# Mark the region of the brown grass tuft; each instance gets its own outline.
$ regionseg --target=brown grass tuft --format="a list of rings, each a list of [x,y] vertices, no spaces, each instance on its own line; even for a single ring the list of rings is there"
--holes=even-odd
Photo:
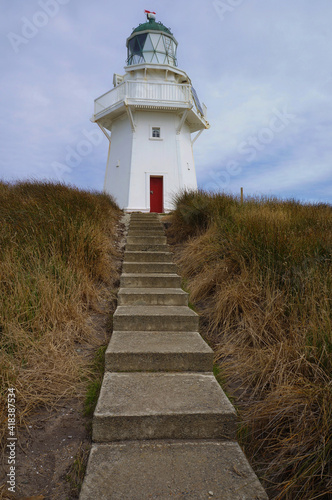
[[[100,312],[100,304],[112,298],[111,284],[119,277],[115,259],[119,256],[117,248],[117,224],[120,212],[112,199],[106,195],[81,191],[61,184],[24,182],[12,185],[0,182],[0,218],[2,225],[0,236],[0,294],[2,298],[0,306],[0,378],[1,384],[0,439],[6,435],[6,404],[8,386],[16,389],[17,410],[16,417],[18,424],[24,424],[30,412],[40,406],[52,407],[62,398],[73,395],[82,396],[93,371],[77,347],[82,345],[96,349],[101,341],[88,319],[93,311]]]
[[[264,477],[272,498],[286,500],[323,498],[328,499],[332,494],[332,348],[331,309],[332,270],[331,261],[332,237],[332,208],[328,205],[304,205],[291,200],[283,202],[276,199],[248,199],[242,206],[238,199],[219,194],[213,195],[200,192],[182,194],[177,198],[169,234],[170,241],[177,245],[178,263],[190,291],[190,298],[200,312],[204,329],[203,333],[214,346],[216,359],[220,364],[228,385],[227,390],[236,400],[242,423],[240,435],[241,443]]]

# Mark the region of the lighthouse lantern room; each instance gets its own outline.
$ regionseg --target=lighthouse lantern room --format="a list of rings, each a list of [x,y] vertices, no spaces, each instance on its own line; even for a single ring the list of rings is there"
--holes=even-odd
[[[114,74],[113,82],[114,88],[95,100],[95,107],[92,119],[102,130],[110,142],[105,176],[104,191],[114,197],[121,208],[127,211],[158,212],[166,212],[171,209],[173,196],[183,189],[197,189],[197,184],[193,153],[193,144],[203,130],[209,128],[206,116],[206,107],[201,105],[188,75],[177,67],[177,42],[170,30],[157,20],[154,12],[145,11],[148,21],[138,26],[127,39],[127,64],[124,75]]]

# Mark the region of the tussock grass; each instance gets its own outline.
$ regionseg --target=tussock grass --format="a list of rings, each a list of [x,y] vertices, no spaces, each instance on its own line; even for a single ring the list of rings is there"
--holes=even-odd
[[[101,342],[89,318],[89,314],[101,311],[100,304],[111,296],[111,286],[118,276],[115,260],[119,256],[116,247],[116,224],[121,213],[113,200],[106,195],[81,191],[61,184],[36,182],[20,182],[13,185],[0,182],[0,218],[1,222],[0,241],[0,373],[1,392],[0,405],[0,439],[6,434],[6,407],[7,387],[16,388],[17,408],[17,424],[23,423],[30,412],[41,405],[52,407],[62,398],[81,394],[94,371],[77,347],[83,345],[97,349]]]
[[[248,199],[241,206],[240,199],[226,195],[188,192],[180,194],[175,201],[171,227],[168,231],[170,240],[179,246],[178,263],[190,290],[190,300],[198,306],[208,340],[213,343],[217,360],[222,363],[223,373],[234,393],[242,424],[240,438],[247,454],[255,461],[271,488],[271,498],[292,500],[299,499],[332,498],[332,356],[331,303],[332,277],[331,255],[332,243],[332,208],[328,205],[313,205],[275,199]]]

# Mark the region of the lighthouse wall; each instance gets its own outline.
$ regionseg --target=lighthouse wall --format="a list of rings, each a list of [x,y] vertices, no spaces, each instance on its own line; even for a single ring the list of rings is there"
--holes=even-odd
[[[134,114],[136,130],[132,137],[132,155],[128,204],[126,208],[130,211],[150,211],[150,176],[163,177],[163,186],[164,210],[169,211],[172,207],[172,200],[174,195],[184,188],[196,189],[197,187],[190,133],[188,127],[184,126],[179,135],[176,131],[180,123],[180,116],[174,113],[158,111],[154,112],[138,111]],[[152,135],[153,128],[160,128],[160,137],[155,139]]]
[[[181,132],[180,136],[181,160],[181,176],[182,174],[181,185],[182,187],[188,189],[197,189],[197,182],[193,151],[191,139],[191,134],[188,126],[184,125]]]
[[[104,191],[114,197],[121,209],[128,208],[129,195],[130,171],[132,157],[133,132],[127,115],[124,115],[113,122],[111,132],[111,146],[106,171],[104,187]]]

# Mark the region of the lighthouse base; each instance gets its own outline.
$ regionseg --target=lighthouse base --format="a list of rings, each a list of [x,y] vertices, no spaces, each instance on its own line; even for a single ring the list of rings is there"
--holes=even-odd
[[[182,113],[166,112],[136,111],[134,115],[134,131],[129,117],[125,115],[114,121],[112,127],[111,144],[105,178],[104,191],[113,196],[121,208],[128,212],[137,211],[162,213],[172,210],[174,196],[185,189],[196,190],[197,185],[190,130],[187,125],[183,124],[179,132],[179,126],[181,122]]]

